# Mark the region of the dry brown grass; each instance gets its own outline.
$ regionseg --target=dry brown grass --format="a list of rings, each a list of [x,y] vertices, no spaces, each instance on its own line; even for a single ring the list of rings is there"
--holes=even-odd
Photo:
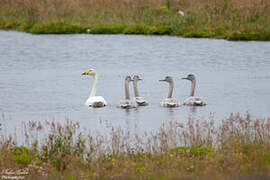
[[[269,31],[270,29],[270,1],[266,0],[259,0],[255,1],[249,0],[169,0],[170,8],[167,8],[167,0],[39,0],[41,1],[33,0],[0,0],[0,27],[8,29],[16,29],[34,33],[72,33],[85,32],[86,28],[94,29],[92,33],[115,33],[166,34],[181,35],[187,37],[212,37],[234,39],[251,39],[266,40],[270,39]],[[184,17],[179,16],[177,12],[180,8],[185,13]],[[62,27],[58,32],[52,27],[57,26],[58,29]],[[116,26],[121,29],[115,30]]]
[[[194,179],[198,178],[203,179],[244,179],[248,177],[260,178],[265,179],[269,178],[270,162],[270,119],[253,119],[248,115],[244,117],[237,114],[231,116],[220,123],[215,124],[215,120],[211,118],[206,121],[202,121],[190,118],[186,124],[175,122],[169,122],[162,125],[156,132],[140,134],[131,134],[129,130],[124,130],[119,127],[111,127],[108,134],[84,133],[80,127],[79,123],[68,121],[64,124],[57,123],[53,121],[49,122],[45,125],[35,122],[28,122],[24,127],[25,140],[24,141],[24,146],[17,145],[15,134],[6,139],[1,139],[0,143],[1,157],[0,166],[2,170],[9,168],[13,170],[26,168],[29,173],[27,179],[36,179],[37,177],[43,179],[124,179],[129,178],[138,179]]]

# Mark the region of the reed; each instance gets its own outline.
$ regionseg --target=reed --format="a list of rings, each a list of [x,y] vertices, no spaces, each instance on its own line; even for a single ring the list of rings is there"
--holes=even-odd
[[[27,179],[131,179],[207,179],[235,179],[258,178],[265,179],[269,178],[270,162],[270,119],[254,119],[248,114],[243,117],[238,114],[232,115],[216,125],[212,117],[207,120],[194,119],[189,118],[185,124],[171,121],[163,124],[156,132],[140,134],[132,134],[129,130],[125,130],[119,127],[110,127],[107,135],[98,133],[87,133],[80,128],[80,124],[69,120],[62,124],[51,121],[44,124],[33,121],[24,124],[23,132],[25,137],[23,144],[19,145],[16,141],[16,135],[12,135],[6,138],[2,137],[0,143],[0,166],[2,170],[8,169],[13,172],[19,169],[27,169]],[[42,134],[45,130],[46,134]]]
[[[87,33],[87,29],[91,29],[90,33],[98,33],[113,34],[117,33],[136,34],[160,34],[179,35],[185,37],[204,37],[223,38],[231,40],[270,40],[270,16],[268,12],[270,12],[270,2],[266,0],[260,0],[256,1],[248,0],[164,0],[89,0],[44,0],[40,1],[32,0],[11,0],[0,0],[0,28],[5,29],[12,29],[35,33]],[[182,10],[186,16],[180,16],[177,10]]]

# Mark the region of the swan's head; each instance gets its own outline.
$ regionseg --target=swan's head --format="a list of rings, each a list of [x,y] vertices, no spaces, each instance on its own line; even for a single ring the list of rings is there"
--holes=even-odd
[[[161,80],[158,81],[162,81],[169,82],[167,83],[173,82],[173,78],[170,76],[166,76],[165,79]]]
[[[81,74],[84,75],[95,75],[96,74],[96,70],[94,69],[90,69]]]
[[[195,75],[191,74],[190,74],[186,77],[181,78],[184,79],[192,81],[195,80]]]
[[[134,80],[131,79],[131,76],[126,76],[125,81],[129,82]]]
[[[140,75],[134,75],[133,77],[133,81],[137,81],[142,80],[139,76]]]

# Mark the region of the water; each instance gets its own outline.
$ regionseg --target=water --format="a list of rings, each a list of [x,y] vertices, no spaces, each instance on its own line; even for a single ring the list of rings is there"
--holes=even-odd
[[[132,129],[136,125],[136,131],[150,131],[155,130],[164,122],[171,120],[186,122],[190,114],[195,118],[208,119],[210,112],[214,113],[215,120],[220,121],[228,116],[232,112],[239,112],[243,114],[250,112],[253,117],[270,117],[270,42],[232,42],[223,40],[201,39],[186,39],[177,37],[161,36],[96,35],[33,35],[19,32],[5,31],[0,31],[0,112],[4,113],[0,119],[6,132],[20,126],[22,121],[35,120],[39,121],[52,120],[63,122],[67,118],[80,122],[84,128],[103,131],[104,127],[99,125],[101,120],[108,126],[114,125]],[[190,89],[190,82],[180,79],[190,73],[197,75],[197,88],[195,94],[204,97],[209,105],[195,108],[183,106],[179,108],[169,109],[160,107],[159,102],[167,96],[168,84],[157,81],[170,74],[175,80],[175,86],[173,97],[182,102],[188,96]],[[119,101],[124,98],[124,90],[123,86],[125,76],[139,74],[144,81],[138,83],[140,94],[150,102],[149,106],[127,111],[116,107]],[[80,77],[81,73],[90,68],[96,68],[99,74],[97,94],[103,96],[109,103],[108,107],[97,109],[89,109],[83,105],[90,92],[91,85],[93,81],[91,77]]]

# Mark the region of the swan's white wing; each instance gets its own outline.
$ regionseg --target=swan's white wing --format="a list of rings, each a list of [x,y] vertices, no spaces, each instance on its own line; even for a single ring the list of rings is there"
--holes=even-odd
[[[176,102],[169,102],[168,104],[167,102],[167,107],[179,107],[179,104]]]
[[[124,100],[120,101],[119,105],[117,107],[129,109],[131,108],[135,108],[139,106],[138,105],[136,101],[134,100],[136,99],[132,99],[130,100]]]
[[[142,97],[135,97],[135,99],[138,105],[140,106],[144,106],[148,105],[148,102]]]
[[[206,103],[202,98],[198,97],[189,97],[184,101],[184,105],[195,106],[205,106],[206,104]]]
[[[89,97],[85,103],[86,106],[95,107],[102,107],[107,105],[107,103],[105,99],[101,96],[91,96],[93,97]]]
[[[181,104],[177,101],[171,98],[168,98],[164,99],[162,102],[161,100],[161,104],[160,102],[161,106],[166,107],[179,107],[180,105]]]

